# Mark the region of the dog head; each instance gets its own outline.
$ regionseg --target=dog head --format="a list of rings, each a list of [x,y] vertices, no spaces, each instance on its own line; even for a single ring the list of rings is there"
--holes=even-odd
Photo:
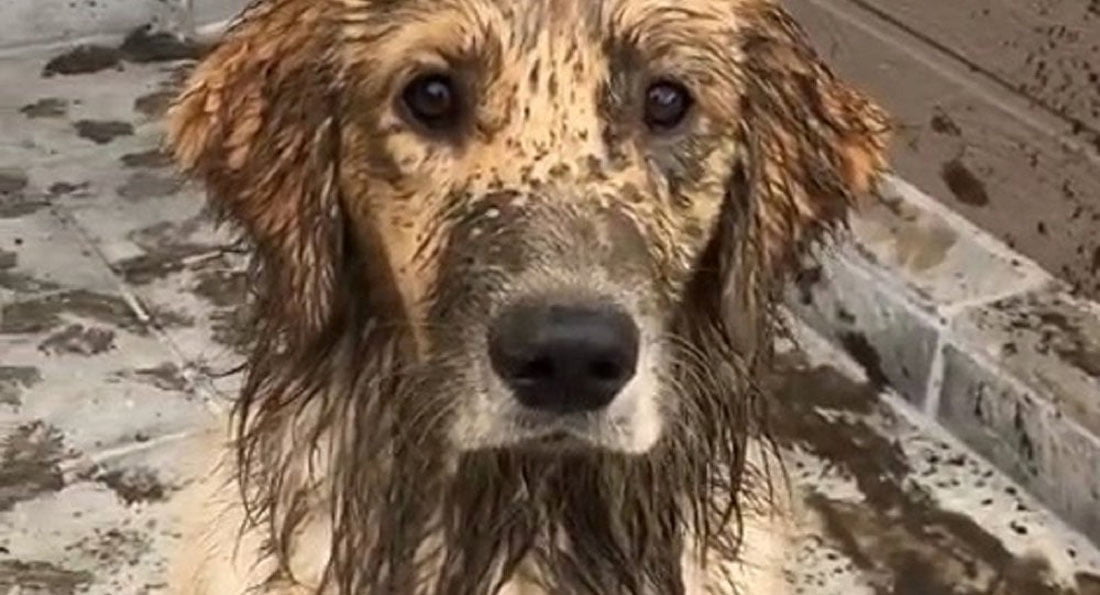
[[[253,238],[271,277],[269,310],[297,348],[306,348],[335,324],[347,323],[340,310],[359,300],[384,324],[405,325],[416,360],[437,371],[437,380],[424,385],[454,448],[587,446],[632,453],[646,452],[660,440],[664,429],[693,414],[681,397],[676,368],[695,351],[683,327],[702,318],[738,354],[760,347],[762,303],[792,256],[845,215],[854,194],[867,189],[882,166],[883,117],[872,104],[833,77],[780,7],[761,0],[536,0],[510,3],[491,0],[327,0],[312,3],[286,0],[257,5],[201,65],[172,115],[172,141],[183,164],[205,176],[216,203]],[[348,285],[349,270],[367,281]]]
[[[411,592],[401,581],[433,532],[442,536],[440,592],[483,592],[528,550],[539,547],[560,592],[637,592],[646,583],[660,592],[678,592],[677,545],[687,534],[732,559],[737,547],[726,529],[739,495],[754,378],[770,348],[774,306],[785,274],[808,245],[842,222],[856,195],[869,189],[884,166],[885,117],[872,103],[834,77],[787,14],[772,0],[270,0],[255,3],[195,72],[170,114],[170,142],[179,161],[206,182],[213,204],[253,242],[259,267],[256,345],[240,402],[242,480],[254,485],[277,547],[285,546],[317,485],[328,485],[334,524],[331,568],[348,592]],[[320,484],[309,481],[317,451],[327,461]]]

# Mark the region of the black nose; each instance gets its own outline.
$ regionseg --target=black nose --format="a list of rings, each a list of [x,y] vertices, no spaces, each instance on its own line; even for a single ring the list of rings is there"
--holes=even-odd
[[[639,347],[639,332],[632,318],[620,309],[610,306],[580,306],[535,303],[510,306],[492,323],[489,333],[489,353],[494,370],[512,390],[519,401],[528,407],[560,413],[591,411],[608,405],[635,373]]]

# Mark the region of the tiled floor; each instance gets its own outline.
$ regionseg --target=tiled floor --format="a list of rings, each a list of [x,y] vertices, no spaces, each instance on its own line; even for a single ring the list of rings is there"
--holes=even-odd
[[[201,217],[201,192],[177,178],[160,153],[157,118],[185,63],[122,64],[121,68],[76,75],[40,76],[49,55],[0,60],[0,355],[0,595],[91,593],[136,594],[163,590],[163,553],[175,530],[165,504],[188,479],[175,464],[190,435],[233,391],[233,377],[225,375],[240,361],[238,328],[243,257]],[[883,404],[856,371],[807,338],[802,356],[785,358],[791,367],[776,376],[777,394],[786,412],[776,427],[777,437],[789,450],[788,467],[814,515],[791,562],[790,576],[804,594],[1100,594],[1100,552],[1065,528],[997,472],[941,433]],[[1077,589],[1054,585],[1077,577]]]

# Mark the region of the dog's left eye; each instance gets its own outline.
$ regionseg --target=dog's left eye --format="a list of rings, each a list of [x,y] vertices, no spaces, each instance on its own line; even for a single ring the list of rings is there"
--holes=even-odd
[[[660,81],[650,85],[646,91],[645,102],[645,121],[652,131],[660,132],[669,130],[677,126],[687,115],[693,103],[693,99],[689,91],[681,84],[671,81]]]
[[[445,74],[426,74],[413,79],[403,91],[402,100],[412,118],[431,129],[436,130],[446,129],[454,124],[459,117],[460,103],[457,88],[453,80]]]

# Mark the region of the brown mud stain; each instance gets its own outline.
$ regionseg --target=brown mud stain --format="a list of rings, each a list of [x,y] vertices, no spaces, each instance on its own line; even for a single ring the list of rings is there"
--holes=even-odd
[[[111,120],[80,120],[73,123],[78,136],[99,144],[108,144],[118,137],[134,135],[134,126],[127,122]]]
[[[944,134],[952,136],[960,136],[962,133],[961,129],[946,112],[937,109],[930,120],[930,125],[932,130],[940,134]]]
[[[78,46],[49,60],[42,70],[42,77],[50,77],[58,74],[63,75],[88,74],[121,66],[122,53],[118,49],[101,45],[88,44]]]
[[[210,246],[194,244],[182,244],[160,248],[156,251],[125,259],[117,263],[114,268],[127,281],[136,285],[146,285],[160,279],[187,268],[187,259],[211,252]]]
[[[93,533],[64,548],[68,551],[75,551],[83,558],[95,560],[99,568],[114,569],[126,566],[132,567],[141,563],[142,559],[151,552],[151,544],[148,536],[134,529],[124,529],[116,528],[104,529],[96,528]]]
[[[60,118],[66,116],[68,109],[68,101],[62,98],[50,97],[42,98],[31,104],[27,104],[20,108],[20,112],[30,119],[49,118]]]
[[[143,63],[198,59],[202,55],[203,49],[200,45],[176,36],[168,32],[153,30],[151,25],[143,25],[131,31],[118,49],[129,62]]]
[[[835,369],[824,366],[809,368],[785,356],[767,381],[774,391],[773,408],[768,422],[779,445],[798,445],[852,478],[866,499],[861,503],[838,501],[816,493],[807,502],[821,517],[827,537],[841,549],[865,575],[878,595],[1070,595],[1074,594],[1052,584],[1047,563],[1037,559],[1016,557],[995,537],[968,517],[938,508],[929,494],[905,480],[911,470],[899,445],[875,431],[858,417],[878,408],[878,390],[871,384],[857,384]],[[856,415],[825,415],[826,410]]]
[[[956,158],[943,164],[941,171],[941,176],[948,188],[959,202],[972,206],[987,206],[990,202],[987,191],[983,183],[976,176],[961,160]]]
[[[1100,326],[1092,333],[1087,332],[1079,323],[1070,320],[1069,316],[1052,308],[1038,313],[1041,325],[1050,330],[1043,332],[1040,347],[1054,352],[1064,361],[1093,378],[1100,378]]]
[[[210,268],[199,272],[197,282],[193,289],[194,293],[219,309],[210,316],[212,327],[212,337],[216,342],[231,348],[238,353],[245,353],[250,342],[251,313],[248,303],[248,276],[246,272],[221,268]]]
[[[158,326],[163,329],[174,328],[185,328],[194,326],[195,322],[193,317],[183,312],[158,304],[145,304],[146,310]]]
[[[4,195],[15,194],[23,191],[29,185],[29,180],[26,174],[22,169],[10,167],[0,167],[0,195]]]
[[[131,373],[134,377],[161,390],[184,393],[189,391],[189,384],[178,365],[171,362],[166,362],[158,366],[135,370]]]
[[[0,588],[5,588],[4,592],[18,593],[22,595],[73,595],[84,590],[95,578],[90,572],[69,570],[43,561],[26,562],[18,560],[0,560]]]
[[[0,249],[0,288],[8,289],[18,293],[30,293],[57,289],[57,285],[51,282],[37,279],[25,273],[16,270],[18,263],[18,253]]]
[[[98,476],[96,480],[111,489],[127,505],[142,503],[160,502],[165,500],[168,492],[167,488],[159,479],[154,471],[144,468],[136,468],[132,469],[114,470]]]
[[[135,171],[124,183],[115,190],[119,196],[128,200],[135,201],[151,198],[158,198],[173,195],[181,189],[184,183],[182,178],[172,175],[158,175],[145,171]]]
[[[136,153],[130,153],[122,156],[121,161],[126,168],[148,168],[152,169],[169,167],[174,163],[170,155],[159,149],[155,148],[147,151]]]
[[[19,168],[0,166],[0,219],[7,219],[21,217],[35,212],[48,206],[42,199],[28,197],[25,192],[29,182],[27,174]]]
[[[43,378],[38,368],[30,366],[14,366],[0,365],[0,405],[6,405],[18,408],[21,404],[21,396],[24,391],[41,382]]]
[[[845,350],[861,367],[874,388],[880,389],[890,384],[889,378],[883,369],[880,355],[864,334],[856,332],[845,332],[839,338],[842,346]],[[843,311],[837,317],[844,318]]]
[[[78,193],[83,196],[90,186],[90,182],[83,182],[76,184],[63,181],[59,181],[50,185],[48,191],[51,196],[63,196]]]
[[[34,422],[17,428],[14,432],[0,440],[0,512],[10,510],[16,503],[31,499],[40,494],[59,491],[65,486],[60,464],[69,456],[64,447],[62,434],[59,430],[42,422]]]
[[[0,334],[31,334],[49,331],[57,328],[63,324],[63,315],[68,314],[93,320],[141,335],[147,334],[148,330],[134,313],[126,301],[119,297],[80,289],[4,305],[0,310]]]
[[[172,90],[160,90],[143,95],[137,98],[134,103],[134,111],[149,118],[159,118],[165,115],[177,93]]]
[[[219,269],[209,269],[201,272],[193,289],[194,293],[218,307],[235,307],[244,304],[248,294],[248,274],[243,271]]]
[[[80,324],[73,324],[47,338],[37,348],[44,353],[53,355],[66,354],[89,356],[101,354],[115,348],[115,333],[109,329],[94,327],[85,327]]]

